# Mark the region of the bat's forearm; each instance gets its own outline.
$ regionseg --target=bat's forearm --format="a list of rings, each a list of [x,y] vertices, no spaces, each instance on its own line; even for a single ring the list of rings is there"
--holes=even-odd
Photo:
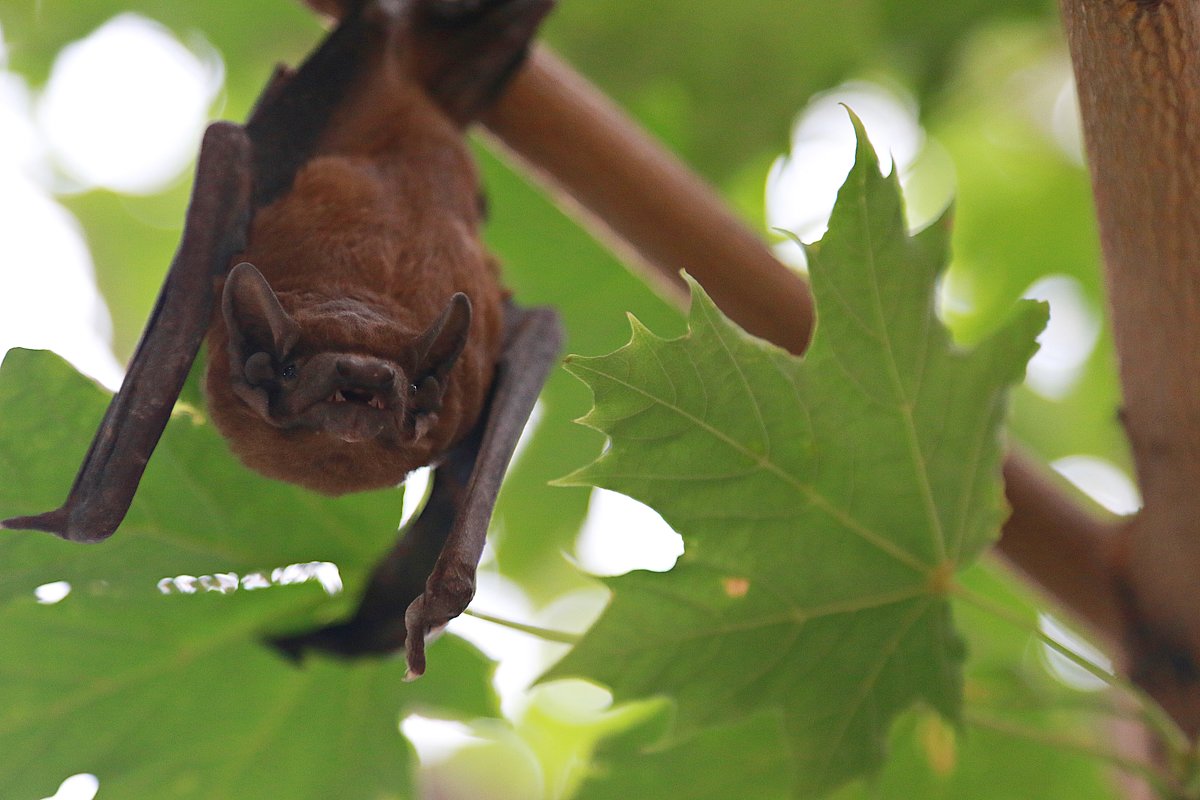
[[[204,138],[182,240],[144,334],[118,394],[113,398],[65,503],[61,508],[39,515],[5,520],[0,527],[47,531],[69,540],[91,542],[104,540],[116,530],[128,510],[149,457],[161,436],[211,317],[215,276],[222,274],[232,255],[243,247],[250,206],[250,144],[241,127],[227,123],[212,124]]]

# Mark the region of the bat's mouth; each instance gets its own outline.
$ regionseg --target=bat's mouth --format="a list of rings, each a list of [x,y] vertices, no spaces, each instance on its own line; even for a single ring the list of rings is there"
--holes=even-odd
[[[394,389],[394,381],[385,386],[363,385],[359,382],[345,381],[332,387],[332,391],[306,413],[319,429],[333,437],[347,443],[354,443],[380,439],[390,441],[400,435],[396,409],[404,408]]]
[[[352,443],[378,440],[385,446],[400,440],[402,421],[406,406],[405,397],[399,388],[409,386],[399,365],[375,357],[340,353],[323,353],[309,359],[280,391],[280,395],[270,406],[269,422],[281,428],[303,428],[318,431],[343,442]]]
[[[387,410],[387,402],[381,393],[374,391],[351,388],[343,388],[335,391],[325,402],[335,404],[349,403],[361,405],[380,410]]]
[[[390,438],[389,433],[396,429],[396,423],[383,398],[372,393],[353,390],[340,390],[314,410],[320,422],[316,427],[335,438],[348,443],[368,441],[381,437]]]

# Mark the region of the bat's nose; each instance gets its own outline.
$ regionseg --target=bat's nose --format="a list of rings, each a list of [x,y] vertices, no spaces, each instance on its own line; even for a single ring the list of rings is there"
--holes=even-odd
[[[338,358],[335,365],[338,376],[348,383],[359,387],[373,389],[385,389],[391,386],[395,380],[395,369],[390,365],[378,359],[365,356],[345,355]]]

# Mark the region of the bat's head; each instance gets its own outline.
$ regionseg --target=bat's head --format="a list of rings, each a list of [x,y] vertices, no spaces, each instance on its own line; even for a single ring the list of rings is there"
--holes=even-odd
[[[418,335],[391,334],[391,321],[349,301],[324,301],[306,315],[289,313],[262,274],[249,263],[240,263],[229,272],[222,297],[222,314],[228,337],[228,387],[240,408],[220,409],[212,383],[215,370],[210,369],[209,391],[214,421],[233,442],[234,449],[249,466],[276,477],[332,493],[399,483],[411,468],[427,463],[426,440],[440,418],[449,376],[467,341],[472,311],[467,295],[455,293],[439,315]],[[396,453],[405,454],[418,463],[397,462]]]

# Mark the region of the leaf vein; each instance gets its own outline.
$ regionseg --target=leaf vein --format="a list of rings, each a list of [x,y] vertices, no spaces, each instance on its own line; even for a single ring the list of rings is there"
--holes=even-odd
[[[826,784],[835,753],[842,749],[842,744],[860,707],[869,697],[872,690],[892,656],[912,627],[928,610],[933,601],[931,597],[926,602],[914,604],[914,613],[907,617],[898,625],[895,634],[879,649],[879,657],[869,671],[849,707],[843,715],[838,730],[827,740],[826,755],[820,769],[820,781]]]
[[[665,404],[662,400],[641,388],[619,378],[590,367],[580,365],[577,369],[585,370],[623,385],[629,390],[660,404],[683,417],[698,428],[776,477],[782,482],[791,487],[844,528],[901,563],[922,574],[927,574],[931,569],[917,558],[836,506],[813,487],[801,481],[761,455],[753,452],[719,429],[679,408]]]
[[[928,467],[917,432],[913,415],[914,403],[905,390],[898,360],[880,294],[880,279],[877,260],[877,250],[871,228],[871,212],[865,189],[860,195],[858,202],[863,218],[863,234],[866,241],[867,266],[871,275],[871,286],[874,309],[881,332],[881,342],[886,358],[889,378],[892,382],[904,424],[906,440],[917,478],[921,498],[940,561],[946,559],[946,539],[937,509],[929,479]]]

